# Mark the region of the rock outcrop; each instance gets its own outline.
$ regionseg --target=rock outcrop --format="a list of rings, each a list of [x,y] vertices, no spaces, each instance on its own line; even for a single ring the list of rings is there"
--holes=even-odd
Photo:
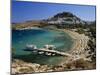
[[[73,14],[69,12],[61,12],[63,13],[58,13],[58,14],[53,16],[53,17],[46,20],[49,24],[63,24],[61,25],[66,24],[72,24],[70,25],[75,24],[83,24],[84,26],[85,22],[85,21],[82,20]]]

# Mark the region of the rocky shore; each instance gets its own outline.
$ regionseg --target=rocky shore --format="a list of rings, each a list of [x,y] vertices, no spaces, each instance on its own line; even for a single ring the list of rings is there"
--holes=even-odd
[[[11,73],[15,75],[16,74],[23,74],[34,73],[38,73],[43,72],[41,73],[46,72],[57,72],[66,71],[81,70],[95,69],[95,64],[92,63],[84,60],[85,59],[79,59],[72,61],[68,63],[64,63],[60,65],[52,66],[54,65],[42,65],[34,63],[28,63],[21,60],[15,59],[14,60],[12,63],[12,72]]]

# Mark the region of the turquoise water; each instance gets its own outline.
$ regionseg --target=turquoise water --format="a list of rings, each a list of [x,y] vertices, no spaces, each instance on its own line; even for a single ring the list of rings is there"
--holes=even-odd
[[[21,59],[25,61],[30,62],[42,64],[56,64],[60,62],[62,60],[64,60],[64,57],[58,56],[53,56],[53,57],[41,55],[35,55],[30,52],[24,51],[23,50],[26,46],[26,44],[33,44],[37,46],[39,48],[43,48],[44,45],[49,44],[55,45],[57,48],[57,50],[65,52],[63,51],[67,51],[70,50],[71,46],[72,47],[73,42],[70,36],[65,34],[64,32],[54,31],[54,30],[38,29],[31,29],[29,30],[13,30],[12,33],[12,46],[15,50],[14,55],[13,53],[14,58]]]

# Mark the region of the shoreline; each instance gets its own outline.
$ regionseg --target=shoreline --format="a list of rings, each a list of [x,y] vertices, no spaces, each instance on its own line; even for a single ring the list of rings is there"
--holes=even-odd
[[[63,32],[68,35],[69,35],[73,42],[72,47],[71,46],[70,50],[66,50],[65,52],[72,55],[74,57],[72,58],[82,57],[82,55],[84,59],[86,54],[87,55],[89,55],[85,53],[84,49],[88,47],[87,44],[87,43],[89,39],[89,37],[87,36],[84,35],[86,34],[80,34],[77,32],[70,30],[64,29],[60,29],[56,28],[54,29],[50,29],[48,30],[60,31],[58,32]],[[30,27],[32,28],[19,29],[17,30],[21,30],[34,29],[41,29],[37,27]],[[83,54],[83,55],[80,54],[84,53]],[[77,56],[76,57],[76,55],[77,55]]]
[[[86,50],[88,51],[85,50],[89,48],[87,44],[88,44],[89,38],[89,37],[84,34],[80,34],[77,32],[76,32],[69,30],[64,30],[66,29],[62,30],[65,32],[73,38],[74,44],[73,42],[73,47],[71,48],[72,49],[67,52],[73,56],[66,59],[67,60],[66,63],[70,63],[71,62],[79,59],[83,59],[87,61],[91,61],[91,58],[87,58],[88,55],[89,57],[89,50]],[[60,63],[63,64],[65,63]]]
[[[69,35],[71,35],[69,36],[73,39],[74,43],[73,46],[71,50],[69,50],[69,52],[75,50],[73,51],[79,50],[79,51],[83,50],[87,47],[87,43],[89,39],[89,37],[84,35],[85,34],[80,34],[76,32],[69,30],[62,30]]]
[[[83,50],[88,47],[87,44],[88,40],[89,42],[89,37],[84,34],[80,34],[77,32],[65,29],[54,29],[57,31],[62,31],[66,34],[67,32],[67,36],[68,34],[71,38],[73,42],[73,46],[72,46],[71,50],[66,51],[66,52],[71,53],[73,51],[79,50],[79,51]]]
[[[19,28],[14,30],[26,30],[37,29],[41,29],[38,27],[28,27],[24,28]]]
[[[90,54],[88,52],[90,51],[86,51],[84,50],[88,48],[87,42],[88,44],[89,38],[89,37],[84,34],[80,34],[77,32],[65,29],[54,29],[58,31],[63,31],[64,32],[72,38],[73,44],[71,49],[65,52],[72,55],[70,56],[72,57],[66,57],[66,60],[63,61],[59,64],[62,65],[66,63],[69,63],[76,60],[81,59],[81,58],[87,61],[91,61],[91,58],[87,58],[87,56]]]
[[[89,54],[85,51],[85,47],[86,49],[88,47],[87,42],[88,44],[89,37],[84,35],[85,34],[80,34],[76,32],[70,30],[62,29],[54,29],[58,31],[63,31],[64,32],[72,38],[74,42],[72,47],[71,50],[67,51],[66,52],[72,55],[70,56],[72,57],[68,57],[64,58],[64,60],[59,64],[57,65],[62,67],[60,67],[60,70],[58,69],[57,68],[56,66],[56,70],[51,69],[54,67],[52,66],[48,65],[50,66],[46,65],[42,65],[35,63],[28,63],[21,60],[17,59],[17,62],[13,62],[12,65],[12,73],[20,73],[20,70],[23,69],[27,69],[27,71],[30,67],[35,70],[31,72],[33,73],[40,72],[52,72],[58,70],[64,71],[64,67],[66,67],[65,64],[67,64],[72,63],[72,62],[82,58],[82,59],[90,61],[91,60],[85,57]],[[40,68],[42,69],[37,69],[37,67]],[[76,67],[75,69],[77,69]]]
[[[89,39],[89,37],[87,36],[84,35],[86,34],[78,34],[80,33],[67,29],[69,30],[65,29],[60,29],[57,28],[53,29],[48,29],[51,30],[56,31],[63,32],[68,35],[69,35],[73,42],[72,47],[68,50],[64,51],[67,53],[71,55],[72,57],[70,58],[76,59],[80,57],[84,58],[85,60],[87,55],[88,57],[88,55],[89,54],[85,53],[85,48],[89,47],[88,46],[87,43]],[[37,29],[38,27],[31,27],[32,30],[33,29]],[[30,29],[30,28],[25,28],[24,30]],[[39,29],[40,29],[41,28],[39,28]],[[22,30],[23,30],[23,29],[22,28]]]

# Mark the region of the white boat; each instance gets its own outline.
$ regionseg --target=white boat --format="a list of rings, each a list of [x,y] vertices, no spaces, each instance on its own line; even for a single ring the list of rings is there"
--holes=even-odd
[[[55,54],[51,54],[54,56],[55,56]]]
[[[51,53],[46,52],[45,54],[49,56],[51,56]]]
[[[33,51],[37,49],[36,45],[31,44],[27,44],[25,49],[23,50],[28,51]]]
[[[55,50],[56,47],[53,45],[45,45],[44,48],[47,49],[51,50]]]
[[[43,54],[45,52],[38,52],[39,54]]]

